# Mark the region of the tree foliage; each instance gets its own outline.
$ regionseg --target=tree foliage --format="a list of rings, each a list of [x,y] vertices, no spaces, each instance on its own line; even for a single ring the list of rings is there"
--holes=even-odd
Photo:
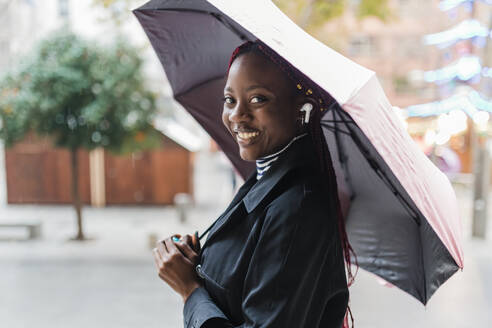
[[[361,0],[358,9],[358,18],[370,17],[370,16],[379,18],[383,21],[387,21],[392,15],[392,13],[388,4],[388,0]]]
[[[151,122],[156,111],[155,96],[145,88],[141,68],[142,62],[135,49],[120,42],[111,47],[103,48],[83,40],[71,33],[59,33],[42,42],[34,52],[23,64],[0,81],[0,117],[2,121],[0,132],[7,146],[11,146],[29,131],[33,131],[39,135],[52,136],[57,146],[72,149],[104,147],[115,152],[130,151],[155,145],[157,133],[152,127]]]
[[[304,28],[308,30],[313,30],[326,22],[342,15],[347,9],[353,7],[349,5],[348,0],[274,0],[274,3],[283,11]],[[354,9],[358,17],[362,19],[370,16],[378,18],[385,21],[391,16],[391,11],[388,4],[388,0],[359,0],[350,2],[354,5]]]
[[[31,131],[41,136],[50,136],[56,146],[68,148],[71,154],[72,182],[72,201],[77,217],[78,232],[74,239],[84,240],[80,199],[78,187],[78,158],[77,151],[82,148],[89,150],[100,147],[116,152],[129,152],[157,146],[160,142],[160,134],[152,127],[152,121],[156,111],[155,96],[145,88],[141,70],[142,62],[136,49],[118,41],[114,46],[103,48],[86,41],[69,32],[59,32],[41,43],[23,64],[0,81],[0,136],[4,139],[7,146],[11,146]]]
[[[126,21],[131,18],[132,10],[138,7],[143,2],[138,0],[92,0],[92,5],[98,7],[104,8],[107,14],[106,18],[111,20],[117,25],[121,25]]]
[[[339,16],[344,12],[346,5],[346,0],[274,0],[273,2],[287,15],[294,21],[304,28],[309,30],[322,24],[327,21]]]
[[[363,19],[367,17],[375,17],[385,22],[393,17],[393,13],[390,8],[388,0],[272,0],[279,8],[295,22],[314,37],[323,42],[336,49],[341,45],[340,42],[346,35],[330,35],[325,33],[322,26],[327,22],[341,16],[348,11],[352,12],[357,19]],[[146,0],[92,0],[93,5],[105,9],[110,19],[118,25],[130,18],[131,9],[135,9]]]
[[[332,19],[340,16],[349,8],[354,8],[358,18],[373,17],[386,21],[391,17],[391,12],[388,0],[291,0],[272,0],[276,5],[296,22],[306,29],[313,29]],[[93,0],[93,4],[109,10],[112,17],[116,22],[120,22],[122,18],[138,5],[142,1],[130,0]]]

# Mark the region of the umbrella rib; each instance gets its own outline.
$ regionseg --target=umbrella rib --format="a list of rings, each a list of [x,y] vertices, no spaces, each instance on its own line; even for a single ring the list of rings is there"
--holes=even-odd
[[[379,167],[375,168],[376,167],[373,167],[378,175],[384,183],[388,186],[391,191],[397,198],[414,220],[417,224],[418,225],[420,226],[421,222],[417,215],[408,203],[398,191],[391,183],[385,174],[381,171]]]
[[[227,28],[228,28],[234,33],[242,40],[248,40],[248,38],[243,34],[228,21],[225,19],[224,18],[222,15],[214,13],[209,13],[214,17],[220,22]]]
[[[382,171],[379,165],[376,160],[372,158],[368,150],[364,147],[354,131],[353,132],[353,127],[350,127],[349,122],[345,122],[346,126],[350,132],[352,138],[356,144],[359,149],[365,156],[369,164],[384,183],[388,186],[390,190],[396,197],[407,211],[419,227],[421,224],[419,216],[397,189],[392,183],[384,171]],[[339,114],[341,119],[344,120],[343,114],[340,110],[340,106],[335,109]]]
[[[347,122],[343,120],[336,120],[335,118],[336,112],[334,109],[337,105],[338,104],[334,101],[326,111],[325,114],[326,116],[326,113],[331,112],[333,113],[333,118],[332,120],[326,119],[327,120],[323,119],[321,121],[321,126],[327,128],[336,133],[339,132],[350,136],[350,132],[345,131],[341,129],[336,126],[336,123],[355,123],[353,122]],[[329,123],[335,123],[334,125],[330,125]],[[338,142],[337,145],[338,147]]]
[[[215,80],[219,80],[224,78],[224,75],[220,75],[209,79],[205,81],[199,83],[185,90],[175,94],[172,96],[175,98],[182,96],[191,91]]]
[[[349,124],[352,123],[352,124],[355,122],[348,122],[341,120],[325,120],[325,119],[321,122],[324,123],[345,123]]]
[[[350,190],[350,195],[349,199],[352,200],[354,196],[354,189],[350,175],[347,163],[347,156],[344,147],[340,138],[339,133],[344,133],[350,136],[350,133],[342,130],[340,129],[336,129],[334,135],[335,133],[335,141],[337,146],[340,163],[341,163],[344,174],[345,180]],[[334,109],[333,111],[333,118],[335,119],[337,115],[336,111]],[[333,107],[335,106],[331,106],[330,111]],[[332,121],[336,122],[338,120],[334,120]],[[342,121],[338,121],[338,122],[344,122]]]
[[[337,132],[350,136],[350,133],[346,131],[342,130],[339,128],[335,126],[329,125],[328,123],[322,122],[321,125],[326,128],[334,132]]]
[[[167,11],[188,12],[200,13],[201,14],[209,15],[215,18],[235,34],[242,40],[248,40],[248,38],[223,17],[221,14],[210,11],[200,10],[196,9],[182,8],[166,8],[164,9],[159,9],[157,10]],[[153,9],[149,9],[147,10],[151,10]]]

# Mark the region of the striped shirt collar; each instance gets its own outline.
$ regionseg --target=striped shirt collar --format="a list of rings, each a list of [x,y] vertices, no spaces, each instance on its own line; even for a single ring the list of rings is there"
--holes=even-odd
[[[279,158],[280,154],[287,150],[292,143],[297,140],[307,135],[307,133],[304,133],[293,138],[285,147],[278,151],[273,154],[268,155],[257,159],[256,162],[257,177],[256,175],[257,180],[260,180],[263,175],[269,170],[272,164],[273,163]]]

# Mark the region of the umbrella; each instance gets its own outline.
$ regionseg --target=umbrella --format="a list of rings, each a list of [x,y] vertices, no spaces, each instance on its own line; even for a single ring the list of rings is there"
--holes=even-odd
[[[222,148],[244,178],[254,170],[253,165],[240,159],[236,143],[221,123],[222,99],[228,61],[233,50],[246,40],[260,40],[283,57],[336,100],[322,119],[323,129],[332,157],[349,240],[355,251],[360,267],[375,274],[410,294],[425,304],[441,284],[463,266],[460,224],[455,194],[448,180],[428,159],[408,135],[385,95],[374,72],[355,63],[311,37],[288,18],[269,0],[232,1],[228,0],[153,0],[134,11],[160,60],[171,85],[176,100],[203,126]]]

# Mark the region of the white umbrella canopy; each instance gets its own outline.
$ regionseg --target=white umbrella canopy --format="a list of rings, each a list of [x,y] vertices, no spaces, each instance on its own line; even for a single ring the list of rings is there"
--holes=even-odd
[[[254,168],[239,158],[237,145],[221,123],[222,98],[228,61],[233,50],[246,40],[259,40],[276,52],[337,101],[325,113],[321,123],[332,158],[349,239],[357,255],[359,265],[412,295],[425,304],[440,285],[463,265],[463,254],[461,246],[461,227],[455,194],[448,180],[419,149],[404,129],[382,89],[374,72],[359,65],[313,38],[284,15],[270,0],[233,1],[229,0],[153,0],[134,11],[159,58],[173,89],[175,99],[187,109],[219,144],[242,175],[247,176]]]
[[[271,48],[325,90],[343,106],[350,98],[362,88],[375,73],[343,56],[311,36],[292,21],[269,0],[230,1],[226,0],[210,0],[209,2]]]

